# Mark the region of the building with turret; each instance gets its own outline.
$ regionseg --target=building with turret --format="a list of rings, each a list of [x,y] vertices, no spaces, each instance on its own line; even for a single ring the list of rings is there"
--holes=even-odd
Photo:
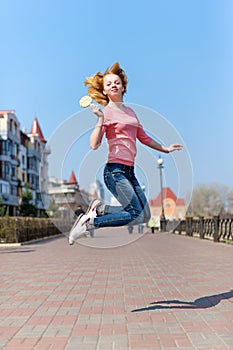
[[[52,176],[49,180],[49,184],[48,191],[50,198],[50,203],[49,214],[52,218],[53,216],[57,217],[61,217],[66,220],[72,221],[74,217],[74,213],[78,206],[81,206],[85,212],[92,197],[87,191],[80,189],[77,179],[74,172],[72,170],[69,180],[59,180]]]
[[[163,202],[163,206],[164,210],[165,218],[169,220],[178,219],[182,219],[185,215],[186,211],[184,198],[178,198],[172,190],[168,187],[164,187],[162,190],[155,199],[150,199],[149,204],[151,212],[152,217],[161,217],[162,213],[162,200]]]
[[[0,113],[0,197],[1,203],[6,209],[6,213],[13,216],[18,215],[23,193],[26,189],[30,190],[33,198],[31,203],[36,206],[38,217],[44,210],[44,205],[42,201],[42,196],[47,197],[48,189],[48,156],[51,152],[46,147],[46,141],[43,135],[37,118],[34,119],[30,132],[28,134],[24,131],[20,130],[20,123],[13,110],[1,110]]]
[[[28,169],[27,167],[28,175],[28,180],[29,188],[32,190],[34,203],[35,203],[38,210],[43,210],[44,206],[46,208],[48,204],[48,157],[51,152],[49,148],[46,145],[47,142],[44,137],[40,126],[37,118],[35,117],[30,131],[27,135],[29,139],[28,148]]]

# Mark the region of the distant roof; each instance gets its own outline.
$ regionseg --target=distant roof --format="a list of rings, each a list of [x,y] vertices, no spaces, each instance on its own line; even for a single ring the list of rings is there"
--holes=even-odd
[[[0,110],[0,118],[4,118],[4,115],[9,114],[14,114],[15,116],[15,111],[13,110]]]
[[[41,141],[42,142],[46,143],[46,141],[41,130],[39,123],[37,118],[35,117],[30,131],[29,134],[38,135],[38,136]]]
[[[0,114],[4,114],[9,113],[13,114],[16,112],[13,110],[0,110]]]
[[[74,171],[72,171],[72,172],[69,179],[68,184],[77,184],[78,183],[76,177],[74,173]]]
[[[168,187],[165,187],[161,190],[163,190],[162,194],[161,191],[158,196],[154,199],[151,199],[150,201],[150,205],[153,206],[160,206],[161,204],[161,196],[163,193],[163,199],[167,199],[169,198],[173,200],[176,204],[177,205],[185,205],[185,201],[184,198],[177,198],[177,197],[172,190]]]

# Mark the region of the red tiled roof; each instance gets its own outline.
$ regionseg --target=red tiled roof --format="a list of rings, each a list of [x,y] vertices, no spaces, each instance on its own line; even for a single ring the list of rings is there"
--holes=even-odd
[[[35,116],[30,132],[30,134],[38,135],[39,139],[43,142],[45,143],[46,141],[41,130],[39,123],[37,118]]]
[[[162,193],[160,192],[158,196],[154,199],[152,199],[149,201],[151,206],[160,206],[161,204],[161,194],[163,193],[163,199],[167,199],[169,198],[173,200],[176,204],[177,205],[185,205],[185,200],[182,198],[177,198],[177,197],[172,190],[168,187],[164,187],[162,190],[164,191]]]
[[[176,204],[178,206],[184,206],[185,205],[185,201],[184,198],[178,198]]]
[[[73,170],[72,172],[69,179],[68,184],[77,184],[77,180],[75,175]]]

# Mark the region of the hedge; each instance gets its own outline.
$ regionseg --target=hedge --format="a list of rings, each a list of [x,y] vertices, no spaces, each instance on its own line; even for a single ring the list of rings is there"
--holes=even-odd
[[[0,217],[0,243],[20,243],[33,240],[51,236],[56,235],[62,232],[66,233],[69,229],[70,223],[63,221],[65,220],[57,219],[40,218],[22,217]]]

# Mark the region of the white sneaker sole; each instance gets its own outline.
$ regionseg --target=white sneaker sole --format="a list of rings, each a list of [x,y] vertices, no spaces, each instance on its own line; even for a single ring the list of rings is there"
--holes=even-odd
[[[72,245],[74,244],[77,239],[83,237],[87,237],[89,236],[89,232],[87,231],[85,231],[79,234],[74,234],[73,236],[75,237],[72,237],[72,233],[79,222],[81,221],[82,226],[83,225],[90,219],[97,216],[92,214],[94,214],[93,212],[100,203],[100,201],[96,199],[95,199],[91,201],[85,214],[80,214],[75,221],[70,231],[69,238],[69,244]]]
[[[71,229],[69,234],[69,238],[68,240],[70,245],[73,245],[77,239],[82,237],[86,237],[88,236],[88,232],[86,231],[79,234],[74,234],[74,237],[72,237],[72,233],[75,229],[75,228],[80,221],[81,219],[84,215],[85,214],[80,214],[75,221]],[[81,224],[83,225],[86,221],[85,221]]]

